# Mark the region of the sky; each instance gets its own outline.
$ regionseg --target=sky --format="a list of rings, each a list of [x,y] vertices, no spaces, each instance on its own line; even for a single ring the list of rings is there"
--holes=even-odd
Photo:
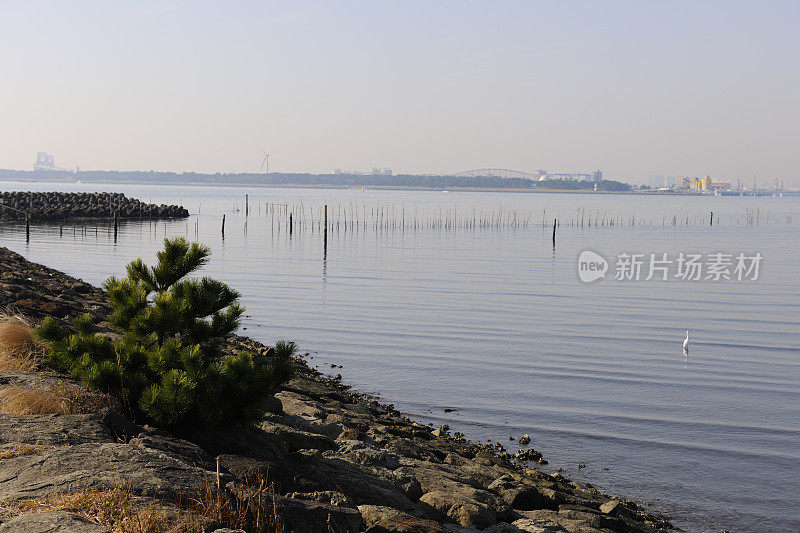
[[[743,181],[783,179],[786,185],[800,186],[800,3],[796,1],[459,1],[350,1],[228,2],[141,0],[135,2],[0,0],[0,168],[31,169],[37,150],[53,153],[59,166],[87,169],[222,172],[257,172],[266,152],[270,152],[270,172],[324,172],[389,167],[396,173],[454,172],[485,167],[573,172],[601,169],[606,177],[642,184],[652,175],[704,175]]]

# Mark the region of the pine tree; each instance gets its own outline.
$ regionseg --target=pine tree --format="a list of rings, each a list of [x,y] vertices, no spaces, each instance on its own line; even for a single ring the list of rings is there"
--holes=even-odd
[[[238,328],[244,308],[238,304],[239,294],[222,282],[205,277],[198,279],[187,277],[208,262],[210,250],[202,245],[178,238],[165,240],[156,265],[148,267],[139,259],[128,264],[126,278],[110,277],[104,284],[112,310],[106,320],[123,335],[117,342],[95,332],[89,314],[74,320],[75,333],[69,333],[51,318],[46,319],[37,330],[40,337],[52,343],[48,363],[82,382],[85,386],[115,394],[134,416],[160,426],[174,427],[198,424],[211,428],[246,419],[254,415],[258,400],[271,393],[290,373],[290,359],[296,350],[295,343],[280,342],[265,354],[241,353],[223,357],[222,349],[225,339]]]

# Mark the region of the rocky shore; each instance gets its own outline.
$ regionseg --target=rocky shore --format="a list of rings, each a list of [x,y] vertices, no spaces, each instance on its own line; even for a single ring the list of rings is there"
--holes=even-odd
[[[205,482],[219,483],[232,493],[252,493],[257,480],[267,479],[275,485],[274,497],[287,531],[308,532],[531,532],[652,532],[672,529],[663,517],[650,514],[633,502],[605,495],[590,487],[532,469],[490,445],[472,443],[447,430],[418,424],[390,406],[348,389],[339,379],[325,377],[297,358],[294,376],[265,406],[265,415],[256,423],[221,431],[174,435],[129,420],[113,405],[90,406],[74,414],[0,415],[0,531],[106,531],[105,526],[87,521],[70,509],[50,508],[47,503],[80,491],[126,486],[136,499],[153,503],[166,513],[181,513],[182,503]],[[75,315],[90,312],[102,330],[107,309],[104,291],[52,269],[32,263],[4,248],[0,248],[0,308],[24,315],[35,322],[51,314],[65,323]],[[45,369],[34,371],[0,371],[0,391],[12,386],[44,389],[74,385],[66,377]],[[230,338],[228,350],[266,351],[267,347],[243,336]],[[206,517],[200,530],[214,531],[222,525]]]
[[[135,198],[129,198],[120,193],[78,193],[13,191],[15,192],[0,192],[0,221],[26,220],[26,215],[31,221],[66,220],[78,218],[108,218],[116,216],[120,218],[184,218],[190,215],[182,206],[146,204]]]

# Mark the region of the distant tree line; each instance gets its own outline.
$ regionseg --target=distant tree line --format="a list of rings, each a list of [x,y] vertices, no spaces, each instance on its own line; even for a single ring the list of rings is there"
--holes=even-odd
[[[472,177],[431,175],[364,175],[360,174],[256,173],[221,173],[209,174],[189,172],[181,173],[145,171],[81,171],[77,172],[61,171],[28,171],[0,169],[0,179],[21,179],[44,178],[92,181],[118,181],[172,183],[245,184],[264,185],[320,185],[362,187],[403,187],[441,189],[452,188],[502,188],[525,189],[593,190],[596,182],[564,180],[533,181],[521,178],[501,178],[493,176]],[[626,191],[632,189],[629,184],[611,180],[597,182],[597,189],[603,191]]]

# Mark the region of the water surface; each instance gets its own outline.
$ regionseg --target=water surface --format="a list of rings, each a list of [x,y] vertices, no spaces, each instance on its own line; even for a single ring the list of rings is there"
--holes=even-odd
[[[64,226],[34,225],[29,244],[19,226],[0,225],[0,243],[30,258],[96,284],[123,269],[136,256],[152,261],[165,236],[183,235],[209,244],[214,254],[204,273],[225,280],[242,293],[247,312],[243,333],[269,343],[282,338],[297,340],[323,373],[342,374],[345,382],[374,394],[421,421],[448,425],[473,439],[495,439],[514,449],[508,436],[532,435],[532,445],[568,477],[593,483],[599,489],[650,503],[652,508],[676,516],[675,523],[688,531],[796,531],[800,529],[800,284],[796,275],[800,233],[790,214],[800,212],[799,198],[653,197],[628,195],[487,193],[113,185],[27,184],[0,183],[3,189],[118,191],[158,203],[182,203],[194,215],[185,221],[125,221],[115,242],[108,222]],[[577,256],[589,248],[613,262],[619,253],[761,253],[764,257],[757,281],[578,281]],[[326,247],[318,224],[327,203],[331,225]],[[691,330],[692,350],[686,358],[680,348],[686,330]],[[303,224],[289,233],[285,218],[290,211]],[[560,219],[555,249],[552,244],[552,218]],[[249,217],[244,215],[244,194],[249,193]],[[221,215],[226,214],[226,238],[221,233]]]

